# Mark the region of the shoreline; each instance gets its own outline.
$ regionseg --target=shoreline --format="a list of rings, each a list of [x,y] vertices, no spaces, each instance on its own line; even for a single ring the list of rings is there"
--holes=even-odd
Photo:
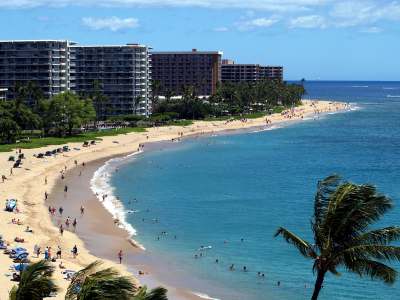
[[[67,269],[78,270],[96,259],[85,246],[84,242],[74,233],[65,231],[61,239],[57,227],[53,225],[52,221],[48,213],[48,204],[44,199],[44,193],[57,188],[57,180],[60,176],[60,171],[66,166],[68,170],[74,169],[74,160],[78,160],[78,166],[83,162],[87,163],[91,161],[130,154],[138,149],[139,144],[153,142],[164,141],[179,138],[182,131],[184,137],[195,135],[213,134],[231,130],[239,130],[258,127],[265,127],[265,117],[244,121],[237,120],[232,122],[220,121],[195,121],[191,126],[179,127],[172,126],[166,127],[150,128],[144,133],[134,133],[117,136],[106,137],[98,144],[90,147],[61,154],[57,158],[50,157],[42,160],[34,158],[32,154],[53,149],[57,146],[50,146],[39,149],[24,149],[25,158],[22,168],[14,169],[13,173],[6,182],[0,185],[0,194],[2,199],[13,198],[19,199],[18,205],[21,212],[17,214],[0,211],[1,234],[5,240],[10,242],[12,246],[23,246],[31,253],[34,244],[40,245],[43,249],[49,245],[55,250],[59,244],[66,255],[63,261]],[[323,101],[313,102],[305,100],[302,106],[295,108],[296,117],[286,118],[280,114],[276,114],[266,117],[272,121],[272,126],[280,121],[301,121],[304,116],[322,113],[345,111],[349,108],[345,103]],[[63,279],[58,268],[54,274],[56,282],[62,289],[55,298],[62,299],[63,293],[69,282]],[[15,152],[0,153],[0,168],[7,176],[11,165],[6,159]],[[0,298],[6,298],[14,283],[10,281],[8,276],[3,275],[0,280],[5,288],[0,293]],[[9,273],[8,267],[13,262],[3,254],[0,258],[0,269],[2,274]],[[124,274],[131,274],[126,266],[117,264],[109,259],[104,259],[104,266],[114,266]],[[69,252],[75,243],[78,247],[80,254],[74,260]],[[11,218],[19,218],[25,226],[10,224]],[[12,241],[16,236],[23,238],[27,241],[23,244],[18,244]],[[27,224],[34,230],[34,234],[23,232]],[[69,143],[70,149],[82,147],[80,143]],[[46,176],[48,180],[47,185],[43,183]],[[78,220],[78,231],[80,225]]]

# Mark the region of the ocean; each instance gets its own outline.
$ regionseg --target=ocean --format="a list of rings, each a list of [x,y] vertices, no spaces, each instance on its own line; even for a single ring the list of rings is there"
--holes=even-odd
[[[179,143],[162,143],[152,145],[149,150],[119,162],[118,172],[109,173],[109,183],[123,205],[117,209],[125,215],[135,239],[146,249],[138,261],[152,266],[156,277],[167,284],[188,289],[209,299],[264,299],[268,300],[289,299],[310,299],[315,278],[312,272],[312,261],[304,258],[281,238],[273,238],[276,228],[283,226],[312,242],[310,223],[317,181],[333,173],[340,174],[345,179],[360,183],[374,183],[381,192],[393,198],[396,206],[378,225],[399,225],[400,219],[400,82],[306,82],[307,97],[352,102],[352,111],[325,115],[300,122],[279,125],[271,130],[260,130],[186,139]],[[400,283],[391,286],[342,271],[341,277],[328,275],[319,299],[400,299]]]

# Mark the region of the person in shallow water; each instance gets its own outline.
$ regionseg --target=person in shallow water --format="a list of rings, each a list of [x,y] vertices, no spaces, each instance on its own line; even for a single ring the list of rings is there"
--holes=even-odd
[[[123,256],[122,248],[118,253],[119,262],[121,265]]]

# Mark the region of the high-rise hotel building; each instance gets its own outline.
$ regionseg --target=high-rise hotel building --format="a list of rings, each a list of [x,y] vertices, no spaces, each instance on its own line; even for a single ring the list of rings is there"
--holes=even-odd
[[[0,41],[0,89],[5,90],[7,88],[6,99],[14,99],[15,95],[15,88],[17,84],[25,85],[29,82],[34,82],[42,91],[45,97],[50,97],[64,91],[69,90],[69,63],[68,59],[69,51],[69,42],[64,40],[38,40],[34,41]]]
[[[242,82],[250,82],[262,80],[274,80],[283,81],[283,66],[264,66],[257,64],[237,64],[232,60],[227,60],[223,59],[221,67],[221,76],[222,82],[231,82],[235,83]]]
[[[69,90],[84,95],[88,95],[96,89],[107,97],[108,114],[134,114],[149,115],[151,84],[150,54],[148,46],[133,44],[114,46],[82,46],[72,42],[55,40],[31,41],[26,41],[0,41],[0,89],[2,97],[9,99],[15,99],[15,88],[17,84],[25,85],[31,82],[40,88],[46,98]]]
[[[183,94],[185,88],[192,87],[197,95],[202,96],[208,96],[216,93],[217,83],[221,81],[221,62],[222,52],[218,51],[198,51],[194,48],[192,51],[182,52],[152,52],[152,75],[153,83],[159,85],[157,93],[162,96],[169,94],[178,96]]]
[[[74,45],[70,47],[70,86],[71,90],[84,95],[89,95],[98,88],[106,98],[106,102],[108,114],[116,115],[127,114],[133,114],[148,115],[150,108],[151,79],[150,62],[151,60],[148,47],[143,45],[133,44],[128,45],[104,46],[86,46]]]

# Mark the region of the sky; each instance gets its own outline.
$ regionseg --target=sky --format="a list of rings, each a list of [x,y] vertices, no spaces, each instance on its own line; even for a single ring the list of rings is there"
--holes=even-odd
[[[285,66],[285,80],[298,80],[302,78],[309,80],[400,80],[400,1],[386,0],[126,0],[0,0],[0,39],[67,39],[83,44],[116,44],[137,43],[149,45],[156,51],[175,50],[218,50],[224,52],[223,57],[235,60],[238,63],[254,63]]]

